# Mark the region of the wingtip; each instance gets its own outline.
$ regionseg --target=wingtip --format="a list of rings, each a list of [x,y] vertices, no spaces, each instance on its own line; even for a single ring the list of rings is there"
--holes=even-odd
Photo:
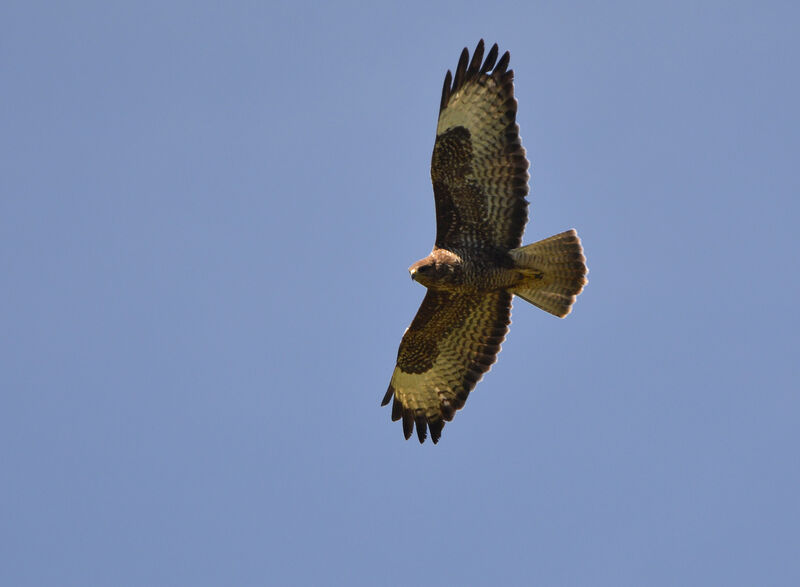
[[[441,436],[442,430],[444,426],[444,421],[440,419],[438,420],[434,420],[428,423],[432,442],[435,444],[437,444]]]
[[[417,434],[420,444],[424,443],[427,436],[427,423],[426,419],[424,415],[418,415],[415,419]]]
[[[480,71],[483,74],[487,74],[495,65],[499,49],[498,45],[495,43],[491,48]]]
[[[469,50],[465,47],[462,51],[456,69],[453,82],[453,91],[457,91],[465,81],[467,68],[469,57]]]
[[[414,424],[414,419],[412,414],[410,410],[404,410],[402,417],[403,432],[406,440],[410,439],[413,432]]]
[[[386,393],[382,400],[381,405],[382,406],[386,406],[392,398],[394,394],[394,389],[392,385],[390,384]]]
[[[480,69],[483,60],[484,50],[484,42],[481,38],[473,52],[472,58],[467,69],[466,76],[468,79],[477,75]]]
[[[399,420],[402,416],[403,411],[403,407],[395,395],[392,406],[391,417],[391,421],[395,422]]]
[[[498,62],[494,69],[494,73],[499,75],[505,73],[509,64],[510,60],[510,54],[507,50],[502,56]]]
[[[440,111],[444,110],[447,105],[452,89],[452,73],[448,68],[445,78],[443,86],[442,95],[440,103]]]
[[[485,42],[481,37],[477,44],[471,58],[467,47],[463,48],[454,74],[448,69],[445,79],[440,106],[440,112],[446,108],[452,94],[456,93],[466,82],[478,75],[495,75],[499,79],[503,76],[513,76],[513,70],[506,71],[510,60],[510,54],[507,50],[498,61],[499,48],[497,43],[494,42],[484,60]]]

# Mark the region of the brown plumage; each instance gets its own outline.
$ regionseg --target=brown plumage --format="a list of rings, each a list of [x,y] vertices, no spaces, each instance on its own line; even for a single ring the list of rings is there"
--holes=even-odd
[[[445,422],[452,420],[457,410],[463,407],[468,395],[495,361],[509,326],[512,293],[559,317],[566,316],[584,285],[587,271],[581,243],[574,229],[520,248],[527,217],[528,162],[518,134],[512,70],[507,69],[510,57],[508,51],[498,60],[498,48],[495,43],[484,60],[484,42],[480,40],[470,61],[468,49],[463,49],[454,77],[449,70],[445,77],[431,167],[436,210],[436,238],[432,253],[409,268],[412,278],[428,288],[420,309],[401,340],[396,366],[382,406],[394,398],[391,420],[401,420],[406,440],[416,427],[419,442],[424,442],[429,429],[434,443],[438,442]]]

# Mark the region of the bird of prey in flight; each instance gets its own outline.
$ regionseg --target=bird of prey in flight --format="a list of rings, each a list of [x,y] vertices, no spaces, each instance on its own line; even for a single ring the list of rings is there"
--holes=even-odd
[[[495,361],[508,329],[513,294],[558,317],[566,316],[586,283],[587,269],[581,243],[574,229],[522,247],[522,235],[527,221],[529,164],[520,140],[516,116],[517,105],[507,51],[498,60],[498,45],[493,45],[484,59],[484,41],[480,40],[470,60],[467,48],[462,52],[453,77],[448,69],[444,82],[431,167],[436,213],[436,235],[432,253],[409,267],[411,278],[428,289],[416,316],[402,338],[395,368],[382,405],[393,399],[391,420],[401,420],[405,439],[411,438],[415,425],[419,442],[424,442],[428,429],[434,443],[438,443],[444,426],[464,404],[470,392]]]

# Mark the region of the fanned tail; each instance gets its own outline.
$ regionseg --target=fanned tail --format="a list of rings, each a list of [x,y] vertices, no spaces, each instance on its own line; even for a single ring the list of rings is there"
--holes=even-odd
[[[571,229],[535,243],[511,250],[510,254],[515,263],[516,268],[523,277],[523,281],[509,291],[530,303],[554,315],[562,318],[570,313],[572,305],[587,282],[585,277],[588,272],[580,240],[575,230]]]

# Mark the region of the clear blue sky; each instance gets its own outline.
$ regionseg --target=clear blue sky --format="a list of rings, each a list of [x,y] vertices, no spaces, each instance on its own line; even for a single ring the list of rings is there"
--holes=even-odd
[[[294,3],[11,3],[0,6],[0,473],[0,585],[447,585],[799,585],[800,581],[800,408],[798,278],[800,10],[794,2],[546,3],[542,2],[332,3],[324,7]],[[388,408],[380,408],[403,333],[424,294],[405,269],[430,251],[435,230],[429,166],[443,75],[481,37],[512,52],[523,141],[533,165],[528,243],[575,226],[585,243],[591,279],[570,317],[561,321],[518,301],[505,350],[436,446],[405,441]]]

